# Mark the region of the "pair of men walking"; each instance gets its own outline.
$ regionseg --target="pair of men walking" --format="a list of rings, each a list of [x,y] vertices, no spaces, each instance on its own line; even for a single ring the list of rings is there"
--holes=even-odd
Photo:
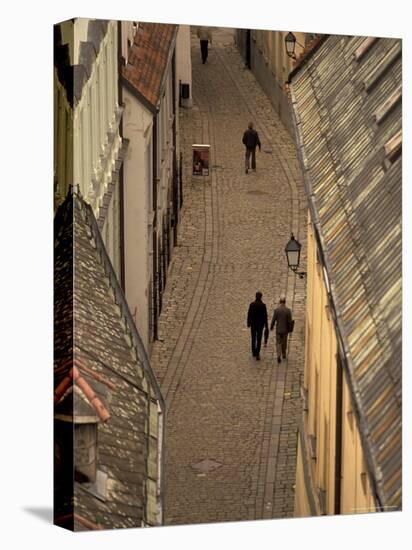
[[[265,328],[265,346],[269,330],[268,325],[267,307],[262,300],[262,292],[256,292],[256,300],[250,304],[247,317],[247,326],[251,328],[252,355],[258,360],[260,360],[260,353],[263,331]],[[287,343],[287,339],[288,333],[292,331],[294,323],[291,310],[286,305],[286,297],[281,295],[278,307],[274,311],[270,327],[271,332],[276,324],[276,337],[277,359],[279,364],[283,358],[286,359]]]

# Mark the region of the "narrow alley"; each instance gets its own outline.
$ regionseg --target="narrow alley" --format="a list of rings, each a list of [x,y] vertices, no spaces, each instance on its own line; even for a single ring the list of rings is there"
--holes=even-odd
[[[177,242],[169,270],[159,325],[159,339],[153,346],[151,361],[166,402],[165,479],[165,525],[286,517],[293,516],[296,464],[297,426],[301,410],[299,390],[304,360],[304,282],[288,270],[284,249],[292,231],[302,244],[306,243],[306,201],[294,144],[268,99],[238,53],[232,29],[215,29],[207,63],[202,65],[198,38],[192,29],[193,107],[180,113],[180,137],[184,158],[184,199]],[[258,290],[262,291],[270,319],[281,293],[285,293],[296,321],[295,330],[290,339],[288,360],[277,365],[274,333],[270,333],[267,349],[262,347],[262,360],[257,363],[250,353],[250,331],[246,326],[247,308]],[[244,149],[241,139],[249,121],[253,121],[262,141],[262,150],[257,152],[257,171],[244,174]],[[191,176],[193,143],[210,143],[210,176]]]

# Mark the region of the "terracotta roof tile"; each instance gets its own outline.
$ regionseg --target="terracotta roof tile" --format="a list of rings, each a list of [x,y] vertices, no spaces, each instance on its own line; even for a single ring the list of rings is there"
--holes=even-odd
[[[152,106],[156,107],[160,97],[163,78],[168,62],[170,49],[176,34],[177,26],[169,24],[145,23],[140,23],[134,39],[134,42],[130,49],[127,66],[122,67],[122,76],[134,89],[139,94]]]

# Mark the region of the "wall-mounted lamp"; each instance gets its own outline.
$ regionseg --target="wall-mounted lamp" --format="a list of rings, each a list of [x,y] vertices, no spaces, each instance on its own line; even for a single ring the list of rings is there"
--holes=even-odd
[[[285,248],[286,258],[287,256],[288,267],[297,275],[301,278],[303,278],[306,276],[306,272],[301,272],[297,271],[299,266],[300,260],[300,256],[301,244],[297,241],[292,233],[290,239]]]
[[[294,59],[296,59],[295,51],[295,47],[296,43],[303,48],[303,46],[298,42],[297,41],[295,36],[292,32],[288,32],[288,33],[285,37],[285,42],[286,52],[288,56]]]

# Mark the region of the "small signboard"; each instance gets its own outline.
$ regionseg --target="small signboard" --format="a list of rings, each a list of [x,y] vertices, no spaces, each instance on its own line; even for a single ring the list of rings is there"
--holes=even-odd
[[[193,154],[193,167],[192,171],[193,175],[209,176],[209,160],[210,144],[192,144]]]

